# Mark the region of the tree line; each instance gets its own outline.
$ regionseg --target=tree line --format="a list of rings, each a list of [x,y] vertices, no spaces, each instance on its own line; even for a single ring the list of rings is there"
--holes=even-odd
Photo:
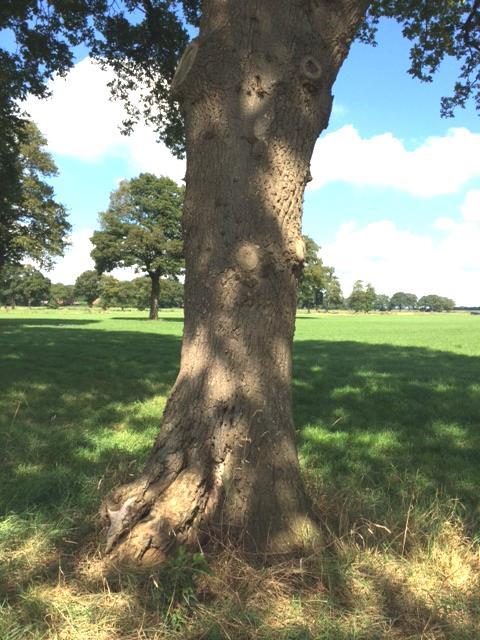
[[[38,270],[29,265],[11,265],[0,271],[0,303],[5,306],[47,306],[52,309],[81,303],[106,309],[116,307],[143,310],[150,308],[151,300],[151,277],[141,276],[128,281],[121,281],[108,274],[101,275],[95,270],[88,270],[79,275],[74,285],[52,282]],[[306,236],[307,262],[299,282],[298,307],[302,309],[348,309],[358,312],[378,311],[383,312],[396,310],[433,312],[452,311],[456,305],[452,299],[434,294],[425,295],[419,298],[413,293],[397,292],[390,297],[384,294],[377,294],[373,286],[357,280],[349,297],[343,298],[341,287],[333,267],[326,266],[318,254],[318,247],[312,239]],[[162,277],[159,282],[158,296],[156,303],[159,308],[183,308],[184,284],[172,277]]]
[[[110,275],[100,275],[94,270],[88,270],[79,275],[74,284],[53,283],[37,269],[29,265],[10,265],[0,270],[0,304],[11,307],[22,306],[46,306],[50,308],[64,307],[79,304],[95,305],[105,309],[116,307],[144,310],[149,308],[151,287],[150,279],[144,275],[129,281],[121,281]],[[161,308],[183,307],[183,284],[171,278],[162,279],[157,305]]]
[[[362,280],[357,280],[353,286],[352,292],[345,302],[346,307],[356,312],[383,311],[412,311],[416,310],[430,312],[452,311],[455,306],[455,302],[450,298],[434,294],[430,294],[417,298],[416,294],[399,291],[395,293],[390,297],[384,294],[377,294],[374,288],[370,283],[364,284]]]
[[[384,294],[378,294],[371,283],[364,284],[362,280],[358,280],[354,283],[351,295],[344,299],[339,280],[333,267],[325,265],[319,254],[321,248],[309,237],[304,235],[305,253],[306,257],[304,268],[299,278],[297,304],[299,308],[308,310],[317,309],[348,309],[358,312],[405,310],[435,311],[436,312],[454,310],[455,303],[452,299],[434,294],[425,295],[419,298],[413,293],[397,292],[390,297]]]

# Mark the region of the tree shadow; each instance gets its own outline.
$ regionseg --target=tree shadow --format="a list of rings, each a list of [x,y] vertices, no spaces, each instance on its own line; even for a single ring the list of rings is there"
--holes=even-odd
[[[148,317],[142,316],[137,316],[119,317],[115,316],[108,319],[115,320],[120,320],[124,322],[127,321],[144,322],[148,322],[154,325],[157,321],[149,319]],[[158,320],[160,322],[183,323],[184,321],[183,317],[174,318],[170,317],[165,317],[160,314]]]
[[[7,332],[13,329],[22,329],[26,327],[43,327],[51,326],[55,327],[82,326],[93,324],[101,322],[101,320],[93,318],[91,319],[74,319],[68,318],[64,319],[52,318],[44,318],[26,317],[24,318],[2,318],[0,321],[0,330],[3,332]]]
[[[417,486],[431,498],[439,490],[454,498],[459,498],[474,512],[479,506],[480,466],[478,462],[480,447],[480,358],[423,348],[349,342],[305,341],[295,343],[294,412],[299,431],[299,447],[309,466],[317,470],[328,484],[339,487],[379,487],[392,496],[401,486],[403,477],[415,478]]]
[[[91,518],[105,490],[136,475],[150,449],[164,405],[154,399],[167,394],[175,379],[179,361],[180,337],[133,331],[102,331],[91,326],[91,321],[24,320],[1,320],[0,381],[0,429],[3,446],[0,486],[0,511],[21,514],[37,513],[55,526],[59,508],[64,509],[78,531],[65,537],[81,540],[83,519]],[[474,507],[478,503],[480,432],[479,358],[420,348],[345,342],[306,341],[295,343],[294,403],[300,450],[307,464],[331,486],[360,489],[373,487],[393,500],[404,474],[417,478],[428,496],[440,489]],[[411,610],[424,625],[439,625],[453,637],[476,637],[470,623],[454,625],[441,616],[442,612],[422,605],[404,585],[391,582],[387,575],[371,575],[385,599],[384,615],[391,620],[405,620],[405,601],[411,602]],[[355,603],[338,603],[337,592],[347,591],[346,574],[334,557],[324,573],[341,612],[355,609]],[[284,637],[314,638],[306,628],[293,624]],[[41,563],[23,578],[38,579],[46,569]],[[415,632],[407,623],[397,622],[403,635]],[[51,564],[52,582],[58,578],[58,565]],[[60,537],[56,548],[64,554],[66,542]],[[352,637],[338,628],[335,638]],[[478,603],[473,597],[467,608],[474,610]]]
[[[359,343],[355,342],[304,341],[295,343],[294,406],[300,449],[308,464],[330,483],[343,487],[377,486],[394,493],[398,477],[406,473],[417,478],[426,491],[434,494],[439,488],[475,507],[479,507],[480,465],[480,417],[479,358],[422,348]],[[54,493],[69,492],[69,477],[75,484],[79,468],[83,477],[101,473],[123,460],[144,457],[150,448],[144,432],[154,433],[160,421],[161,406],[145,411],[142,404],[168,392],[176,377],[180,347],[180,337],[131,331],[102,332],[89,326],[98,320],[5,319],[0,324],[3,345],[0,354],[1,415],[0,426],[4,432],[5,458],[0,504],[3,509],[26,504],[50,503]],[[128,450],[131,433],[137,433],[138,443],[133,457]],[[125,432],[125,440],[116,436],[109,447],[108,436]],[[54,475],[56,489],[45,480]]]
[[[80,501],[89,493],[90,501],[101,498],[92,491],[104,476],[118,476],[118,472],[128,475],[141,466],[151,446],[160,422],[164,398],[174,381],[178,369],[180,337],[133,331],[109,332],[87,327],[90,321],[44,321],[26,320],[1,320],[0,379],[0,434],[4,446],[0,485],[0,512],[21,511],[32,507],[48,514],[50,509],[69,498]]]
[[[145,458],[159,424],[163,405],[154,403],[157,396],[167,394],[177,374],[180,346],[180,337],[131,331],[100,331],[87,326],[97,320],[24,320],[1,320],[3,346],[0,353],[1,425],[5,447],[0,508],[6,510],[28,505],[51,504],[53,497],[68,494],[89,476],[97,481],[106,469]],[[479,506],[480,394],[478,383],[480,358],[420,348],[348,342],[306,341],[295,343],[294,406],[300,449],[309,467],[314,468],[328,483],[341,487],[378,487],[393,494],[405,473],[415,478],[431,496],[440,489],[475,508]]]

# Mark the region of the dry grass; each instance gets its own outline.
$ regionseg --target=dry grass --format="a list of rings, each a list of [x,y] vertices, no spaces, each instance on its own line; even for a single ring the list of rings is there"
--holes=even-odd
[[[0,612],[0,637],[4,640],[22,639],[29,640],[308,640],[477,640],[480,636],[480,549],[469,539],[457,514],[458,504],[447,505],[439,499],[423,514],[410,502],[403,513],[381,524],[355,516],[361,497],[316,494],[316,505],[322,510],[326,533],[325,549],[312,555],[267,567],[256,566],[231,549],[223,549],[205,557],[186,554],[175,558],[165,566],[149,571],[119,571],[105,564],[92,540],[72,554],[52,556],[53,550],[42,537],[41,527],[15,548],[8,551],[11,593]]]

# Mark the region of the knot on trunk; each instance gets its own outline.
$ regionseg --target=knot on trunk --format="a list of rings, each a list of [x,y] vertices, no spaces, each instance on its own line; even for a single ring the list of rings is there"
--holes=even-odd
[[[319,80],[322,75],[322,68],[319,62],[312,56],[308,55],[301,60],[300,67],[301,74],[306,78],[311,81],[315,81]]]
[[[254,271],[258,267],[259,261],[259,246],[251,243],[245,243],[237,250],[236,259],[237,263],[242,270],[249,272]]]

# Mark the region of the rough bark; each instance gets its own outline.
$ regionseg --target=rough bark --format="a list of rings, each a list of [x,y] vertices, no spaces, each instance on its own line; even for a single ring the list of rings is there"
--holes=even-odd
[[[149,319],[152,320],[157,320],[158,318],[159,297],[160,289],[160,277],[159,273],[155,272],[148,272],[151,280],[150,302]]]
[[[162,428],[141,478],[114,491],[103,506],[108,526],[107,551],[145,564],[162,559],[175,544],[195,545],[200,536],[227,539],[250,550],[276,554],[294,552],[318,534],[318,525],[310,517],[298,463],[291,406],[292,346],[296,305],[296,284],[305,254],[301,234],[301,213],[304,188],[310,178],[309,165],[315,142],[328,122],[332,102],[331,87],[368,3],[325,0],[205,0],[200,34],[183,57],[172,86],[185,112],[187,143],[187,167],[184,218],[186,270],[185,291],[185,321],[180,371],[165,410]]]

